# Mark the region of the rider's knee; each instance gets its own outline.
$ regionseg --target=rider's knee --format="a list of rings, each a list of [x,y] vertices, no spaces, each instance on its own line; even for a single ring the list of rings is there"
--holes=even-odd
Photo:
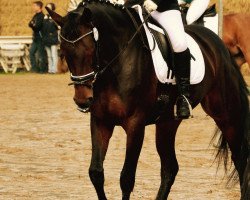
[[[187,48],[187,43],[185,39],[180,38],[180,39],[176,41],[173,45],[173,49],[175,53],[179,53],[185,51]]]

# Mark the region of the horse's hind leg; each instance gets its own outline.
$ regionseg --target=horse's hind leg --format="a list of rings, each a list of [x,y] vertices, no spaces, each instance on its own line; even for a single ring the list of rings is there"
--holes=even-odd
[[[140,122],[136,119],[131,119],[133,120],[129,120],[129,121],[124,128],[126,132],[127,136],[126,153],[126,155],[124,165],[121,174],[120,180],[120,184],[122,192],[122,199],[124,200],[128,200],[130,199],[130,195],[133,190],[135,181],[135,176],[138,160],[141,150],[143,142],[145,129],[145,124]]]
[[[104,122],[98,120],[93,117],[91,117],[91,127],[92,147],[92,155],[91,164],[89,170],[89,175],[92,182],[95,188],[99,200],[105,200],[107,199],[105,195],[104,188],[104,176],[103,161],[104,161],[108,146],[110,138],[111,138],[113,132],[114,126]]]
[[[230,108],[226,109],[225,104],[222,100],[220,92],[215,90],[205,97],[205,98],[201,103],[203,108],[207,114],[211,116],[214,120],[222,133],[222,141],[219,147],[220,151],[223,155],[225,159],[227,155],[227,147],[226,142],[231,150],[231,157],[234,163],[236,169],[239,175],[241,185],[243,180],[243,175],[246,164],[247,157],[244,154],[244,150],[242,150],[242,146],[244,148],[243,142],[244,138],[244,130],[242,122],[242,108],[241,110],[239,99],[237,101],[237,96],[232,93],[232,97],[235,96],[236,98],[232,99],[228,98],[231,102]]]
[[[173,120],[169,121],[166,121],[156,124],[156,145],[158,153],[160,157],[161,163],[161,183],[159,191],[158,190],[157,200],[166,200],[170,192],[171,186],[173,185],[174,181],[179,169],[178,164],[176,157],[175,150],[175,138],[177,130],[181,121],[177,120]]]

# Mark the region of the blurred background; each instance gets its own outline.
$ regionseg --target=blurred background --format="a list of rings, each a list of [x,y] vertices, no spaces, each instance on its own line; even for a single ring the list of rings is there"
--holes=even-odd
[[[32,5],[33,0],[21,0],[17,1],[11,0],[1,0],[0,15],[0,35],[3,36],[7,35],[12,36],[22,36],[26,35],[28,36],[32,34],[31,30],[28,26],[28,21],[32,18],[33,14],[31,5]],[[224,14],[232,13],[233,12],[250,13],[250,0],[223,0],[224,8]],[[44,4],[52,2],[56,4],[57,8],[57,12],[61,14],[65,14],[67,10],[68,6],[69,0],[43,0]],[[217,0],[211,0],[211,3],[217,3]]]

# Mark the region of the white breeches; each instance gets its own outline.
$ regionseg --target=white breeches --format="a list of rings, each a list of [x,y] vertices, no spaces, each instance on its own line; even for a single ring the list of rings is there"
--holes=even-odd
[[[180,11],[176,10],[171,10],[163,12],[153,11],[151,14],[154,19],[159,23],[161,24],[168,34],[169,37],[172,45],[173,47],[174,52],[179,53],[185,51],[187,48],[187,44],[186,37],[182,20]]]
[[[186,20],[188,25],[191,24],[201,17],[202,13],[203,14],[207,8],[209,4],[210,0],[194,0],[192,1],[187,13]]]

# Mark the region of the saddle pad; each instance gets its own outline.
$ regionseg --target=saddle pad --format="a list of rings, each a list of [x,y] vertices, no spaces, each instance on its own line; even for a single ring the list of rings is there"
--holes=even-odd
[[[151,52],[153,62],[155,70],[156,75],[158,79],[161,83],[167,83],[176,84],[175,78],[172,71],[168,66],[168,65],[165,61],[157,44],[154,40],[155,40],[149,29],[152,29],[161,33],[164,34],[164,31],[160,28],[152,24],[148,23],[149,28],[147,26],[144,22],[144,27],[149,45],[150,49],[154,49]],[[195,41],[190,35],[186,34],[187,42],[191,53],[194,58],[191,59],[191,68],[190,83],[192,84],[196,84],[200,83],[203,79],[205,74],[205,65],[203,55],[198,45]],[[142,13],[142,8],[138,5],[133,6],[138,13],[142,22],[144,21]]]
[[[216,16],[210,17],[204,17],[204,26],[209,29],[213,31],[214,33],[218,35],[219,33],[219,23],[218,14],[214,15]]]

